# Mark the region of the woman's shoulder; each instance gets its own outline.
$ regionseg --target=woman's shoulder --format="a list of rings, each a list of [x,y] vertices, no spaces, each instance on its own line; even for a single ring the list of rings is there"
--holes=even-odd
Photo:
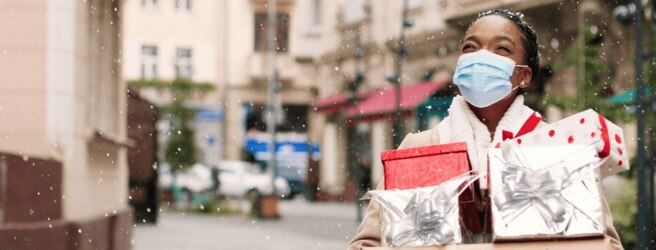
[[[433,127],[435,128],[415,133],[411,133],[405,136],[404,140],[403,140],[398,149],[402,149],[409,148],[427,146],[437,144],[439,144],[439,139],[438,126]]]

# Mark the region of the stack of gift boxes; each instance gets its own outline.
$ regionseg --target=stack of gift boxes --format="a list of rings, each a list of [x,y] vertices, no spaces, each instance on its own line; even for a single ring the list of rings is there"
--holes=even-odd
[[[385,175],[385,190],[371,190],[367,196],[381,204],[381,240],[384,247],[395,249],[412,246],[436,246],[460,244],[458,249],[494,249],[498,247],[524,249],[531,246],[549,246],[556,250],[561,246],[588,244],[587,246],[601,249],[609,247],[609,240],[605,235],[604,207],[605,203],[600,187],[600,180],[607,176],[616,174],[629,168],[626,146],[621,128],[607,120],[601,115],[590,109],[546,126],[541,127],[513,138],[508,138],[488,152],[489,165],[486,173],[477,173],[470,171],[465,142],[387,151],[381,154]],[[492,243],[480,243],[490,237]]]

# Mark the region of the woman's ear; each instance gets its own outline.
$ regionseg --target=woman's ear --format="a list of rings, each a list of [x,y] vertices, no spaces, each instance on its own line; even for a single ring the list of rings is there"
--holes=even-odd
[[[533,73],[531,68],[529,67],[523,67],[522,70],[522,80],[520,84],[520,88],[528,88],[532,86],[532,77]]]

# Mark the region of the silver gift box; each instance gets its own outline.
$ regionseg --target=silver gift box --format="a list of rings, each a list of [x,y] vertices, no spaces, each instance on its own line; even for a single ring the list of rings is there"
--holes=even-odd
[[[599,183],[599,167],[602,162],[594,145],[525,146],[505,142],[500,149],[490,150],[489,157],[490,163],[489,167],[492,217],[493,221],[493,242],[521,239],[543,239],[587,237],[601,235],[605,233]]]
[[[435,246],[461,243],[462,239],[458,203],[458,196],[472,184],[478,177],[469,172],[436,186],[404,190],[372,190],[365,195],[364,199],[371,199],[378,202],[381,207],[381,242],[384,247],[424,246]]]

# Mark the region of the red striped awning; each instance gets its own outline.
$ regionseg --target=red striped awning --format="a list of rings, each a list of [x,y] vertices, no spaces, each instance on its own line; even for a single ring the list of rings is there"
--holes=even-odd
[[[314,106],[314,110],[318,112],[328,113],[332,113],[349,108],[354,106],[354,99],[349,97],[347,93],[342,93],[340,94],[326,97],[315,101]],[[358,95],[360,102],[366,99],[369,93],[367,92],[360,92]]]
[[[392,115],[396,112],[396,89],[393,85],[388,87],[373,91],[364,101],[360,102],[358,106],[349,108],[346,113],[348,118],[353,118],[357,115],[362,119],[369,120],[383,118]],[[439,82],[423,82],[414,84],[402,85],[401,88],[401,102],[400,104],[402,112],[410,112],[423,101],[448,84],[447,80]]]

